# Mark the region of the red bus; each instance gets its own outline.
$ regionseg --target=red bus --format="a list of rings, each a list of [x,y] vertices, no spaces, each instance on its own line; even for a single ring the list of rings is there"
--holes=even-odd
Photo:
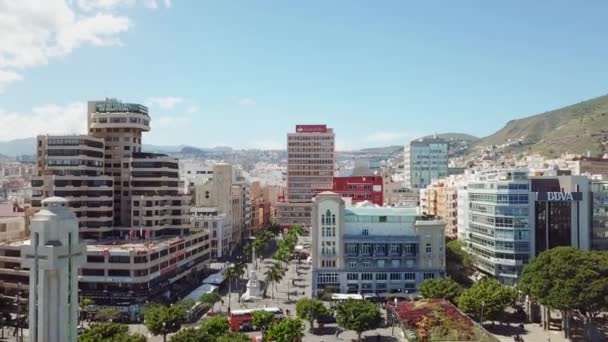
[[[260,310],[271,312],[274,314],[274,319],[277,320],[284,318],[283,312],[280,308],[272,307],[267,308],[250,309],[240,310],[235,310],[230,312],[229,319],[230,327],[232,331],[253,331],[258,329],[251,324],[252,319],[253,321],[252,312]]]

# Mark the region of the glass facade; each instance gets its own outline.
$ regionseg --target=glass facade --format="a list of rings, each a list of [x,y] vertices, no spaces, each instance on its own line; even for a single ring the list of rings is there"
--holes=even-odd
[[[593,250],[608,250],[608,182],[601,181],[597,181],[592,183],[593,200],[592,219],[591,244]]]
[[[479,270],[494,277],[503,284],[511,285],[515,284],[524,264],[528,261],[530,254],[530,229],[531,223],[529,219],[530,206],[529,199],[529,181],[523,172],[510,172],[506,171],[490,176],[482,177],[478,180],[470,183],[468,187],[468,208],[467,226],[465,239],[469,250],[475,257],[477,266]]]

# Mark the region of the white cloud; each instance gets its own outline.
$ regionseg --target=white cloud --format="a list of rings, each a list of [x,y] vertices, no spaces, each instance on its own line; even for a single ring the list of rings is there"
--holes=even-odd
[[[156,8],[160,6],[170,7],[172,1],[164,0],[9,0],[0,0],[0,91],[9,83],[19,80],[18,70],[21,70],[47,64],[54,59],[63,57],[84,46],[122,46],[120,35],[132,28],[133,24],[132,20],[123,14],[119,14],[113,11],[125,6],[134,6],[139,3],[148,8]],[[12,77],[8,80],[9,73]]]
[[[408,141],[417,137],[418,136],[415,132],[401,131],[377,131],[367,136],[365,140],[369,142],[378,143],[398,143],[402,144]]]
[[[256,105],[256,101],[252,98],[244,98],[240,100],[239,99],[239,104],[242,105],[247,106],[251,106]]]
[[[0,127],[2,127],[2,140],[10,140],[30,137],[41,134],[85,134],[87,121],[86,116],[87,111],[85,102],[75,102],[67,105],[48,104],[35,107],[30,111],[26,113],[20,112],[8,112],[0,109]]]
[[[161,3],[167,8],[171,7],[171,1],[169,0],[159,1],[161,0],[139,0],[141,1],[133,0],[77,0],[77,4],[79,8],[85,11],[102,10],[111,10],[116,9],[122,7],[134,7],[139,1],[144,6],[151,9],[155,9],[159,8]]]
[[[267,150],[284,150],[285,148],[285,142],[283,142],[275,140],[265,139],[260,139],[262,140],[257,140],[252,142],[252,148],[256,149]]]
[[[184,101],[184,99],[180,97],[168,96],[166,97],[153,97],[149,98],[144,102],[149,106],[155,106],[164,109],[174,109],[176,106]]]
[[[4,71],[0,70],[0,95],[8,85],[14,82],[22,80],[22,76],[14,72],[10,71]]]

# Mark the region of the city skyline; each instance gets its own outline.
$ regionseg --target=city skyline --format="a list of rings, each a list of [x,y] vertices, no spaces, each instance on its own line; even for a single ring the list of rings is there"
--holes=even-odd
[[[296,124],[326,124],[336,129],[337,150],[407,143],[410,139],[437,132],[459,132],[482,136],[491,134],[511,119],[528,116],[605,94],[607,70],[602,68],[608,49],[599,42],[608,29],[600,15],[608,5],[598,2],[584,6],[563,2],[487,4],[471,1],[457,5],[436,2],[414,5],[389,1],[382,8],[348,2],[309,2],[305,4],[258,2],[254,4],[190,3],[175,1],[54,1],[33,6],[34,2],[0,3],[0,12],[10,18],[0,37],[6,43],[0,51],[0,125],[7,128],[2,141],[45,133],[85,133],[86,101],[113,97],[150,106],[153,130],[145,139],[154,145],[229,146],[237,148],[285,149],[284,131],[291,131]]]

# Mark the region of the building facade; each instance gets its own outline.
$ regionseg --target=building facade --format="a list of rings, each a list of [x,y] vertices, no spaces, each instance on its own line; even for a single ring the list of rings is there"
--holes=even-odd
[[[136,104],[122,103],[114,99],[88,102],[88,117],[89,136],[39,136],[38,141],[38,154],[37,175],[32,181],[34,207],[40,208],[42,199],[54,196],[64,197],[78,219],[80,235],[87,241],[87,257],[78,277],[81,295],[91,298],[99,305],[116,307],[128,318],[135,318],[147,301],[156,296],[170,297],[194,284],[209,262],[209,232],[205,229],[190,230],[190,196],[180,193],[178,160],[165,155],[141,152],[142,133],[150,129],[150,119],[146,107]],[[14,240],[5,243],[0,249],[18,259],[20,246],[29,244],[28,240]]]
[[[515,285],[525,264],[533,257],[546,250],[560,246],[570,246],[583,250],[591,249],[592,203],[590,183],[588,178],[580,176],[537,176],[529,177],[527,170],[502,170],[478,174],[476,179],[470,182],[467,189],[468,205],[468,219],[465,239],[468,249],[475,258],[477,267],[480,271],[493,277],[505,285]]]
[[[352,203],[357,203],[367,201],[377,205],[382,206],[384,202],[383,195],[383,181],[382,176],[352,176],[348,177],[334,177],[331,191],[339,194],[343,197],[347,197],[352,199]]]
[[[37,154],[36,175],[32,177],[32,206],[37,209],[41,208],[42,199],[53,196],[57,196],[68,199],[69,205],[76,214],[81,235],[84,239],[97,239],[109,237],[113,234],[114,226],[114,177],[105,174],[105,141],[100,138],[91,137],[86,135],[60,135],[56,136],[42,135],[37,137]]]
[[[443,178],[448,176],[448,142],[442,139],[436,138],[423,138],[425,139],[414,140],[405,146],[404,151],[404,168],[405,186],[414,189],[426,188],[433,180]]]
[[[457,204],[458,196],[458,192],[452,180],[448,179],[442,179],[434,181],[424,189],[419,190],[421,194],[420,199],[421,210],[423,214],[429,216],[441,218],[446,222],[446,236],[453,238],[457,237],[458,221]]]
[[[332,181],[334,173],[335,157],[335,135],[332,128],[329,128],[325,125],[296,125],[296,132],[287,134],[287,151],[288,155],[287,170],[287,197],[285,202],[277,204],[277,217],[278,223],[284,226],[299,224],[309,228],[311,224],[310,210],[312,198],[320,191],[332,188]]]
[[[312,286],[313,296],[318,295],[319,291],[326,291],[344,293],[363,293],[414,292],[424,280],[444,277],[445,271],[444,222],[439,220],[424,220],[416,215],[416,208],[389,208],[363,204],[357,207],[345,207],[345,202],[338,194],[330,192],[322,192],[313,200],[312,251]]]
[[[594,250],[601,250],[608,251],[608,181],[593,181],[591,187],[593,200],[591,236],[591,248]]]

